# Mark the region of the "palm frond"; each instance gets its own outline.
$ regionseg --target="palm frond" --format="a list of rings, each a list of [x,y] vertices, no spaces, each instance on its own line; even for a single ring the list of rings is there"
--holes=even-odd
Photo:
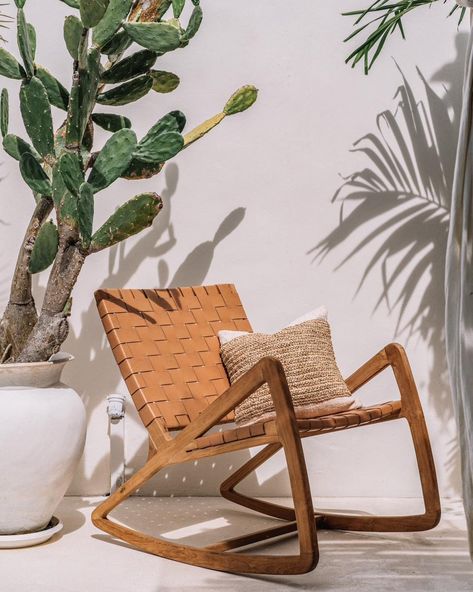
[[[366,298],[368,280],[375,278],[379,281],[370,285],[373,313],[383,307],[395,319],[395,336],[402,336],[406,340],[415,336],[425,342],[432,357],[428,390],[432,395],[431,403],[440,417],[449,418],[449,401],[448,374],[445,363],[444,300],[445,256],[458,124],[458,108],[452,110],[448,91],[439,96],[418,70],[422,99],[418,99],[404,76],[395,94],[395,107],[377,115],[375,132],[366,134],[355,143],[351,151],[365,159],[363,165],[344,180],[332,199],[340,207],[339,224],[310,251],[315,263],[339,253],[335,271],[350,265],[350,278],[358,271],[358,278],[353,287],[354,296],[363,289]],[[453,475],[456,469],[452,461],[449,468]],[[380,287],[373,295],[373,285]]]
[[[9,4],[7,3],[0,3],[0,28],[8,28],[12,21],[12,17],[7,14],[3,12],[2,7],[6,6]],[[0,34],[0,41],[5,42],[5,39]]]
[[[350,175],[336,192],[333,201],[340,203],[340,224],[311,250],[315,260],[321,260],[334,250],[346,245],[347,252],[338,265],[336,270],[352,261],[357,255],[371,250],[371,254],[360,273],[358,291],[362,288],[369,276],[378,270],[383,285],[374,305],[374,311],[384,302],[390,311],[397,313],[397,330],[413,333],[426,323],[436,306],[436,302],[442,301],[443,285],[443,269],[439,269],[439,261],[443,261],[448,225],[450,197],[453,175],[457,123],[452,121],[446,104],[418,71],[425,95],[423,100],[417,102],[411,86],[402,73],[402,83],[395,94],[396,104],[395,109],[384,111],[378,115],[376,132],[366,134],[355,143],[351,151],[365,156],[367,165]],[[415,287],[424,281],[430,286],[423,296],[414,298]],[[363,237],[353,244],[354,238],[359,231]]]
[[[415,9],[424,6],[429,6],[440,1],[444,3],[451,0],[376,0],[368,7],[343,13],[344,16],[356,17],[354,23],[355,30],[345,38],[343,42],[347,42],[363,34],[367,35],[364,41],[357,46],[348,56],[345,61],[354,67],[359,63],[363,63],[364,71],[367,75],[375,62],[381,54],[389,37],[398,30],[402,38],[406,39],[404,24],[404,18]],[[459,8],[459,25],[465,16],[466,8],[454,4],[448,15],[452,16]]]

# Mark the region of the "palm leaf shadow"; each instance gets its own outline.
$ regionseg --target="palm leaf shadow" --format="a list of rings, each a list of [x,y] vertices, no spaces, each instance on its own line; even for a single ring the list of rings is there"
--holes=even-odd
[[[376,118],[376,132],[367,134],[354,143],[352,151],[366,159],[366,166],[346,177],[331,201],[340,205],[339,225],[308,252],[319,262],[334,250],[343,247],[347,252],[335,269],[340,269],[359,255],[365,257],[356,294],[361,290],[370,276],[376,273],[381,280],[381,288],[373,303],[373,313],[383,305],[396,319],[396,336],[403,334],[407,340],[416,335],[426,342],[433,356],[428,385],[430,403],[439,418],[448,422],[452,416],[450,395],[445,357],[444,314],[444,296],[445,256],[458,129],[458,109],[452,107],[448,89],[437,93],[417,68],[423,97],[417,101],[410,83],[400,70],[401,83],[395,94],[395,109],[381,112]],[[458,467],[454,454],[449,454],[447,465],[450,483],[456,484]]]

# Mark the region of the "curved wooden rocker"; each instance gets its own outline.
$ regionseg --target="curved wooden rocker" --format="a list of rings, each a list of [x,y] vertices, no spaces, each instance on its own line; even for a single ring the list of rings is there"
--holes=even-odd
[[[278,360],[269,357],[263,359],[231,387],[220,359],[217,332],[223,328],[252,331],[234,285],[220,285],[165,290],[102,290],[95,293],[100,315],[115,357],[140,416],[149,433],[150,455],[146,464],[93,512],[92,520],[98,528],[146,552],[201,567],[237,573],[290,574],[305,573],[317,567],[318,557],[316,526],[320,528],[374,531],[415,531],[433,528],[440,519],[440,504],[434,464],[427,431],[415,383],[404,350],[397,343],[389,345],[346,380],[352,393],[387,367],[392,367],[400,392],[401,400],[308,420],[296,420],[284,371]],[[301,439],[319,434],[402,418],[408,420],[417,458],[426,512],[415,516],[352,516],[341,514],[314,513]],[[280,520],[275,527],[233,538],[201,548],[187,546],[149,536],[110,520],[109,513],[158,472],[167,466],[261,445],[266,446],[221,485],[221,493],[226,499]],[[235,491],[235,486],[281,449],[285,452],[294,509],[249,497]],[[213,426],[233,421],[233,409],[265,382],[270,387],[277,419],[239,428],[206,434]],[[230,551],[290,533],[298,534],[299,554],[290,556],[257,555]]]

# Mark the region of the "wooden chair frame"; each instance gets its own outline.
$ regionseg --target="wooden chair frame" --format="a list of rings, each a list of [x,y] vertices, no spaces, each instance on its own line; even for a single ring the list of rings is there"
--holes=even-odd
[[[288,384],[281,362],[273,358],[264,358],[230,387],[220,358],[217,334],[220,329],[252,330],[234,286],[224,285],[164,290],[101,290],[96,295],[100,314],[117,362],[149,435],[150,453],[147,463],[122,486],[96,508],[92,515],[93,523],[102,530],[144,551],[166,558],[202,567],[235,573],[290,574],[305,573],[315,568],[319,558],[317,528],[369,531],[420,531],[434,527],[440,519],[440,503],[434,463],[427,430],[416,386],[405,351],[398,343],[388,345],[347,379],[348,388],[353,393],[386,368],[391,367],[400,393],[400,400],[307,420],[296,419]],[[314,512],[302,444],[303,438],[354,427],[399,419],[407,420],[413,440],[424,500],[424,514],[409,516],[365,516]],[[115,522],[108,516],[113,510],[156,474],[168,466],[249,448],[257,446],[265,447],[221,484],[221,495],[232,502],[280,520],[276,526],[198,548],[157,538]],[[234,489],[240,482],[282,448],[285,454],[293,501],[292,508],[245,496]],[[275,408],[275,419],[244,428],[235,428],[208,435],[208,431],[216,425],[232,421],[234,408],[264,384],[268,385]],[[231,551],[290,533],[298,534],[299,552],[293,555],[258,555]],[[180,429],[174,437],[170,431]]]
[[[402,410],[396,419],[407,419],[411,431],[421,480],[425,510],[424,514],[408,516],[353,516],[342,514],[314,513],[310,488],[300,437],[310,437],[310,432],[300,434],[283,368],[277,359],[264,358],[204,411],[201,415],[174,438],[162,432],[156,442],[151,434],[152,453],[148,462],[119,489],[96,508],[92,516],[94,526],[144,551],[166,558],[202,567],[235,573],[290,574],[306,573],[316,567],[319,557],[316,528],[337,529],[360,531],[420,531],[436,527],[440,518],[440,503],[435,468],[424,418],[417,391],[408,360],[402,346],[391,343],[348,378],[347,383],[351,391],[355,391],[387,367],[392,366],[401,397]],[[248,447],[248,443],[234,442],[207,450],[188,451],[189,444],[206,432],[264,383],[268,384],[273,398],[276,415],[270,443],[222,484],[221,491],[223,497],[240,505],[288,522],[272,528],[227,540],[202,548],[197,548],[162,540],[137,531],[109,520],[109,513],[158,472],[168,466]],[[245,496],[235,491],[235,486],[282,448],[285,452],[294,505],[293,509]],[[298,532],[300,554],[292,556],[233,554],[228,551],[292,532]],[[254,446],[264,442],[258,442],[249,444]]]

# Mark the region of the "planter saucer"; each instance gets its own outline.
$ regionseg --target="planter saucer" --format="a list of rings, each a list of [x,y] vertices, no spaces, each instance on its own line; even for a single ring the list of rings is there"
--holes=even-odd
[[[47,527],[41,531],[24,534],[0,535],[0,549],[9,549],[29,547],[41,544],[49,540],[53,536],[61,531],[63,527],[63,523],[57,518],[53,517]]]

